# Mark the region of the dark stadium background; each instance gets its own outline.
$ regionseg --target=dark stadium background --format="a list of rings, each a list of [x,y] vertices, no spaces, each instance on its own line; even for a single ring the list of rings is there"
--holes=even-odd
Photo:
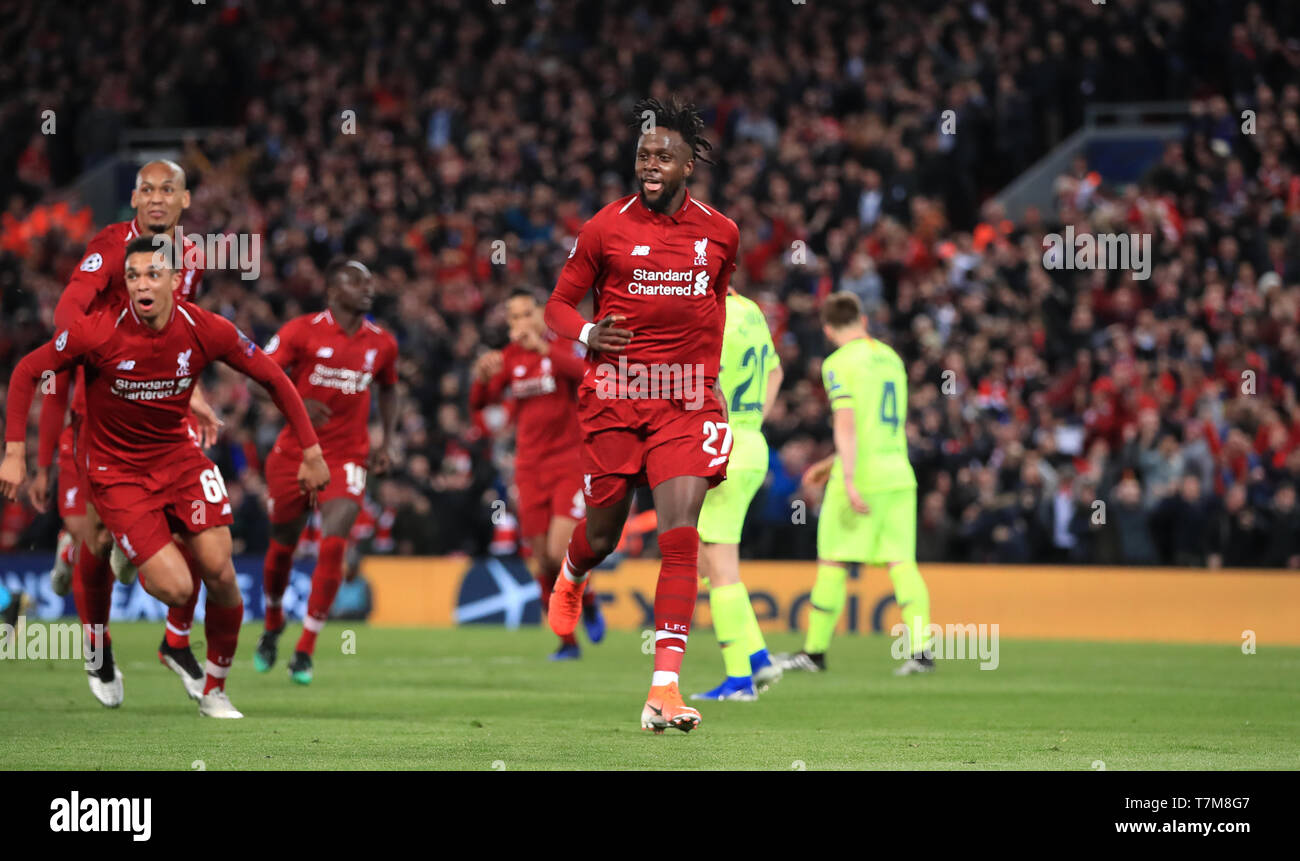
[[[35,3],[2,1],[0,15],[0,377],[50,333],[53,305],[94,230],[122,217],[135,168],[146,157],[171,154],[187,168],[194,202],[181,221],[187,232],[256,232],[264,238],[260,280],[210,270],[201,300],[264,344],[286,318],[320,307],[322,268],[339,253],[363,259],[383,280],[375,317],[401,341],[403,470],[371,487],[392,531],[372,553],[481,553],[493,539],[492,502],[508,485],[509,448],[466,409],[471,361],[505,340],[500,301],[519,285],[549,291],[582,220],[631,187],[631,106],[638,97],[677,94],[701,106],[718,165],[697,170],[691,191],[737,220],[743,241],[735,285],[765,308],[785,369],[785,383],[767,430],[773,453],[769,481],[752,508],[742,549],[745,556],[812,558],[815,531],[790,524],[800,472],[832,449],[818,366],[826,352],[816,314],[822,297],[846,289],[863,299],[875,331],[903,354],[912,380],[908,432],[920,484],[919,559],[1300,567],[1300,410],[1296,398],[1300,334],[1300,6],[1290,2],[1064,2],[680,3],[478,2]],[[235,374],[217,370],[205,382],[228,427],[215,451],[236,507],[237,552],[261,553],[267,541],[259,463],[280,425],[269,402]],[[1151,277],[1043,269],[1041,236],[1072,222],[1079,231],[1152,233],[1156,258]],[[2,550],[52,549],[58,522],[6,504],[0,534]],[[1079,151],[1050,176],[1025,172],[1070,139]],[[1093,523],[1094,500],[1108,504],[1110,529]],[[492,262],[495,241],[504,241],[505,263]],[[50,110],[57,131],[41,133]]]

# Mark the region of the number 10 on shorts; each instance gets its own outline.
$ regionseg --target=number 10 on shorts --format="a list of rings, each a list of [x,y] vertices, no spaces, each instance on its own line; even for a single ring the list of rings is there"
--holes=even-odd
[[[710,468],[726,462],[733,441],[733,437],[728,423],[709,420],[703,423],[702,430],[706,437],[702,445],[703,451],[707,454],[713,456],[709,464]],[[718,447],[718,438],[722,433],[721,448]]]
[[[363,494],[366,485],[367,470],[358,464],[351,462],[344,463],[346,486],[347,491],[350,495],[359,496]]]

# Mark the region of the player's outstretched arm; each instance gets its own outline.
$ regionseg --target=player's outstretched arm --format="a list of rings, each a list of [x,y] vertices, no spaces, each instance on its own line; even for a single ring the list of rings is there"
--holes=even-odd
[[[234,357],[226,356],[226,361],[266,388],[277,407],[286,418],[304,453],[297,476],[301,490],[305,493],[312,493],[326,487],[330,480],[328,468],[304,402],[282,368],[255,347],[252,355],[246,355],[236,348]]]
[[[304,450],[318,446],[318,439],[303,400],[283,370],[259,350],[254,347],[253,353],[246,355],[238,348],[222,357],[226,362],[266,388],[277,407],[285,417],[299,444]]]
[[[6,441],[4,461],[0,466],[0,494],[11,500],[17,500],[18,491],[26,477],[26,442],[27,420],[38,382],[47,380],[54,384],[57,372],[71,367],[81,355],[77,338],[72,339],[75,343],[69,344],[69,334],[65,329],[55,340],[45,344],[23,357],[11,374],[6,411],[5,437]]]
[[[40,409],[39,429],[38,466],[45,470],[52,467],[60,436],[67,418],[67,410],[73,378],[73,371],[62,371],[55,375],[49,390],[42,399]]]

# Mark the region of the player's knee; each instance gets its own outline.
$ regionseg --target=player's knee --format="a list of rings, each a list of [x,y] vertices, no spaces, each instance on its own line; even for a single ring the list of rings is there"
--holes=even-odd
[[[151,591],[154,597],[170,607],[180,607],[186,605],[192,596],[193,588],[190,578],[186,577],[167,578],[162,582],[155,584]]]
[[[617,536],[613,534],[608,534],[594,533],[589,530],[587,536],[589,545],[593,553],[602,559],[612,553],[617,543]]]
[[[101,558],[105,558],[109,555],[112,544],[112,536],[106,529],[101,527],[92,531],[86,541],[86,545],[95,556]]]

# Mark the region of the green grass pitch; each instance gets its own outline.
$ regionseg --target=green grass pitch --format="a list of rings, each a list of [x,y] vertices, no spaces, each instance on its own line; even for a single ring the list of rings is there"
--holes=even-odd
[[[943,660],[933,676],[894,678],[889,639],[882,636],[840,637],[831,648],[829,673],[791,674],[756,703],[700,703],[703,725],[691,734],[642,732],[638,720],[652,665],[636,633],[612,632],[601,646],[585,646],[582,661],[556,664],[546,660],[555,638],[542,629],[393,630],[335,622],[322,633],[312,686],[291,685],[284,667],[299,629],[293,624],[282,640],[280,661],[270,674],[256,674],[250,660],[260,626],[245,626],[228,690],[245,721],[201,720],[176,678],[156,661],[161,624],[114,624],[114,651],[124,672],[125,703],[113,711],[94,702],[77,661],[0,661],[0,769],[478,769],[1071,769],[1206,769],[1300,769],[1300,648],[1261,648],[1248,656],[1238,647],[1002,641],[998,669],[981,672],[976,661]],[[709,630],[699,630],[686,660],[683,693],[710,688],[723,677],[719,652]],[[773,650],[798,647],[796,635],[772,636]],[[345,630],[355,631],[356,654],[341,653]]]

